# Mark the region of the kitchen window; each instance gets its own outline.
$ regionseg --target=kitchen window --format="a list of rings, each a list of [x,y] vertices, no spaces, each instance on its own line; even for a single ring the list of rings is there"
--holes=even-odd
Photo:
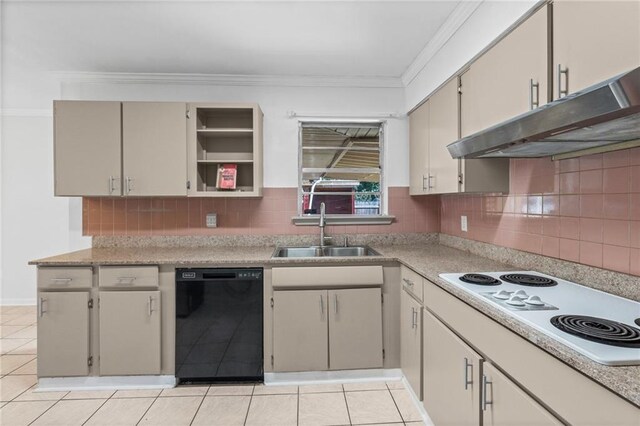
[[[321,203],[325,204],[327,222],[335,224],[364,223],[390,223],[393,218],[385,215],[384,196],[383,151],[384,122],[349,123],[339,122],[299,122],[299,173],[298,196],[298,217],[294,218],[295,224],[317,224]]]

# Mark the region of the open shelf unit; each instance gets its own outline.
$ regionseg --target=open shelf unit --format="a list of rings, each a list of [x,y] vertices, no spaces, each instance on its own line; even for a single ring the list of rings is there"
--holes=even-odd
[[[257,197],[262,195],[262,130],[263,114],[258,104],[188,104],[188,120],[190,196],[235,197]],[[218,189],[216,185],[218,167],[223,164],[237,164],[236,190]]]

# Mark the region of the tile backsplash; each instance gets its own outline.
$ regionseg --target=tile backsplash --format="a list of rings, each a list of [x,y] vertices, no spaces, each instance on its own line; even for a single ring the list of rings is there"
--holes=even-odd
[[[453,235],[621,272],[640,275],[640,147],[614,152],[552,162],[550,158],[532,159],[512,159],[510,167],[510,194],[452,195],[441,196],[441,233]],[[468,233],[460,230],[460,218],[464,214],[468,219]]]
[[[137,198],[87,197],[83,199],[83,234],[95,236],[204,235],[232,235],[249,234],[258,235],[313,234],[318,232],[315,226],[294,226],[290,219],[297,214],[297,188],[264,188],[262,198],[247,199],[231,198],[215,198],[157,197]],[[408,187],[390,187],[388,191],[389,213],[397,218],[391,225],[327,226],[327,234],[419,233],[438,232],[440,228],[440,203],[438,197],[409,197]],[[217,213],[218,228],[206,228],[205,221],[207,213]]]

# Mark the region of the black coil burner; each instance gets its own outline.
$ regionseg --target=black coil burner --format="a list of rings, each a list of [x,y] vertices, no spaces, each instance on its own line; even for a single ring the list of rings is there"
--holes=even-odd
[[[460,280],[467,283],[480,285],[489,286],[500,285],[501,283],[500,281],[490,276],[481,274],[471,274],[466,274],[461,277],[460,276]]]
[[[596,317],[577,315],[559,315],[551,318],[551,323],[557,328],[570,334],[599,343],[615,346],[634,348],[640,348],[640,329],[618,322]]]
[[[636,318],[638,319],[634,319],[636,320],[634,321],[636,325],[640,326],[640,318]]]
[[[510,283],[515,284],[526,286],[537,287],[549,287],[557,285],[557,283],[555,280],[545,277],[534,275],[513,273],[515,274],[507,274],[500,276],[500,279]]]

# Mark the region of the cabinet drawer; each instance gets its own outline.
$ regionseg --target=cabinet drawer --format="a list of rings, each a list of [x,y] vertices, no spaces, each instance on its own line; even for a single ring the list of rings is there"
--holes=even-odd
[[[158,287],[158,266],[106,266],[99,268],[99,287],[104,288],[141,288]]]
[[[92,267],[38,267],[37,283],[38,289],[88,289],[92,287]]]
[[[405,290],[410,293],[420,301],[423,302],[423,278],[418,274],[412,270],[402,265],[401,272],[401,277],[402,285]]]

